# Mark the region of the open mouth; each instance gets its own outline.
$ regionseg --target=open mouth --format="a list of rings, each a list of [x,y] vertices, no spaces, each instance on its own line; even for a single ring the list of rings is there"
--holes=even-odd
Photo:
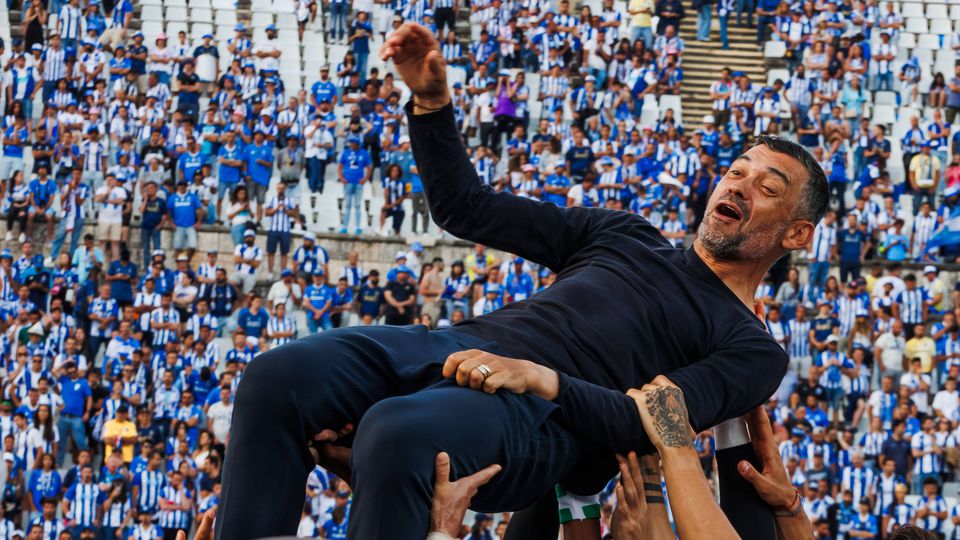
[[[733,203],[722,201],[717,204],[714,210],[715,213],[727,219],[734,221],[739,221],[743,219],[740,209]]]

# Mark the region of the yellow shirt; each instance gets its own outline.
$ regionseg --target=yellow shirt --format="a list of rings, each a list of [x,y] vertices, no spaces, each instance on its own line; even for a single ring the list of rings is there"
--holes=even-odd
[[[646,9],[649,11],[631,16],[630,27],[650,28],[652,25],[652,17],[655,7],[653,0],[630,0],[628,7],[628,11],[637,11],[641,9]]]
[[[928,336],[921,338],[912,338],[906,342],[904,353],[909,363],[914,358],[920,358],[921,362],[921,372],[926,373],[930,373],[933,368],[933,358],[936,353],[936,345],[933,339]]]
[[[135,424],[129,420],[122,422],[116,419],[112,419],[105,423],[102,430],[102,436],[105,443],[106,455],[105,457],[109,457],[115,450],[116,437],[128,438],[137,436],[138,432]],[[130,463],[134,456],[134,444],[122,444],[122,456],[125,463]]]

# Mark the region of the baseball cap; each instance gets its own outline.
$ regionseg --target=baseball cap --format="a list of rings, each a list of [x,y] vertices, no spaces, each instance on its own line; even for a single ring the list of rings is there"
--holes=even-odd
[[[305,240],[316,241],[316,234],[313,232],[309,231],[305,233],[304,232],[303,239]]]
[[[396,260],[402,259],[406,259],[407,258],[407,254],[405,251],[401,250],[396,252],[395,259]]]
[[[266,26],[265,31],[271,31],[276,32],[277,29],[275,25],[274,24],[270,24]]]
[[[835,335],[831,335],[826,338],[825,343],[829,344],[832,343],[838,343],[839,341],[838,337]]]
[[[244,231],[243,236],[244,238],[251,237],[255,237],[256,235],[255,231],[251,229],[246,229],[248,230]]]
[[[537,170],[537,167],[532,164],[528,163],[522,166],[522,171],[525,172],[530,171],[532,172]]]
[[[925,274],[932,273],[937,274],[938,270],[935,266],[931,265],[926,265],[923,269],[923,273]]]
[[[415,252],[422,252],[424,248],[423,244],[419,241],[414,241],[411,245],[411,249]]]
[[[293,275],[291,270],[288,268],[284,268],[280,273],[281,278],[285,277],[289,277]]]
[[[235,25],[234,30],[237,32],[245,32],[246,28],[244,24],[240,23],[239,23]]]

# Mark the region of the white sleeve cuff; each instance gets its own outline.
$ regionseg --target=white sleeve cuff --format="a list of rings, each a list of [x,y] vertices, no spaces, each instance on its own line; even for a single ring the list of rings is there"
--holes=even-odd
[[[429,533],[426,538],[426,540],[458,540],[451,537],[445,533],[439,531],[435,531]]]

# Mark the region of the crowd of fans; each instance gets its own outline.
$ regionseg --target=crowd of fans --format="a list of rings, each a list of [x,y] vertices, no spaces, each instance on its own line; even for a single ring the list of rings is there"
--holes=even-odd
[[[213,36],[150,36],[134,31],[131,0],[25,1],[23,37],[2,46],[4,106],[0,187],[7,249],[0,253],[0,366],[3,370],[0,428],[6,472],[0,507],[0,538],[170,538],[217,502],[234,392],[246,366],[258,353],[310,333],[353,324],[422,324],[439,328],[529,297],[556,278],[549,269],[477,246],[455,261],[433,258],[418,241],[398,253],[388,272],[365,271],[356,253],[334,266],[301,205],[307,196],[342,196],[339,233],[361,233],[367,225],[362,202],[368,182],[379,206],[379,230],[434,234],[401,108],[408,91],[388,70],[367,67],[377,41],[406,19],[435,28],[453,81],[453,110],[482,182],[494,189],[559,205],[612,208],[642,214],[677,247],[689,245],[712,187],[756,134],[777,133],[796,139],[817,157],[831,181],[832,205],[806,255],[777,266],[756,295],[767,307],[767,327],[792,358],[792,368],[769,407],[787,471],[802,494],[818,538],[882,538],[907,522],[941,533],[960,520],[960,507],[948,505],[943,490],[959,466],[960,289],[942,263],[956,263],[960,247],[946,232],[960,196],[960,135],[949,123],[960,109],[960,74],[936,74],[928,92],[916,57],[894,70],[902,19],[891,5],[876,2],[696,1],[697,38],[728,47],[727,19],[757,28],[757,41],[784,40],[791,76],[768,85],[725,67],[709,90],[714,111],[694,130],[685,129],[678,111],[665,109],[650,123],[641,122],[645,104],[682,91],[684,44],[677,31],[686,15],[680,0],[630,0],[624,12],[605,0],[597,11],[565,1],[399,1],[388,11],[368,1],[297,2],[301,33],[310,31],[319,11],[329,12],[328,43],[344,43],[347,53],[308,77],[305,91],[287,91],[278,71],[283,60],[275,26],[255,41],[240,23],[223,59]],[[348,484],[317,468],[307,484],[300,535],[344,538],[351,502]],[[865,114],[873,91],[896,91],[911,127],[895,137]],[[234,245],[232,256],[198,252],[200,225],[226,228]],[[500,537],[506,525],[480,514],[469,533],[473,539]],[[468,45],[454,33],[463,6],[480,32]],[[713,437],[697,437],[706,474],[712,474]],[[720,35],[711,36],[711,16],[719,20]]]

